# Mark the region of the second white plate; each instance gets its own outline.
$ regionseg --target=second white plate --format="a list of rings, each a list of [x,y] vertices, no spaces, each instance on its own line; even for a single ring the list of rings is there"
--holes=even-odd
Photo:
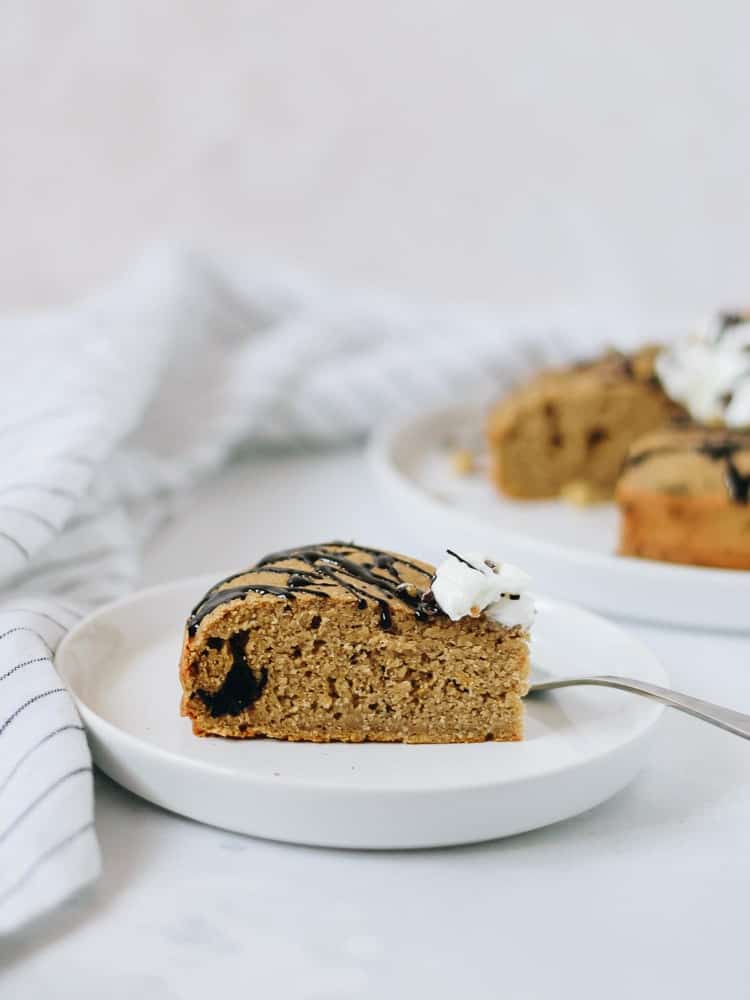
[[[451,465],[452,450],[462,441],[480,438],[482,416],[473,409],[437,409],[380,430],[371,438],[370,453],[375,471],[387,495],[424,539],[427,554],[440,559],[441,552],[432,552],[436,538],[449,540],[450,546],[486,551],[520,565],[534,576],[536,585],[554,596],[574,600],[609,614],[678,625],[750,631],[750,571],[694,567],[616,556],[617,512],[612,503],[582,509],[557,501],[513,501],[498,494],[484,476],[458,477]]]
[[[261,837],[308,844],[353,848],[408,848],[457,844],[505,836],[549,824],[591,808],[621,789],[643,766],[660,705],[617,692],[580,688],[528,702],[527,739],[522,742],[461,745],[311,744],[261,740],[241,741],[194,737],[188,720],[180,717],[177,666],[185,615],[216,578],[191,578],[141,592],[96,612],[68,634],[57,653],[57,665],[73,693],[86,726],[96,764],[121,785],[156,804],[202,822]],[[556,675],[604,672],[628,674],[665,685],[665,672],[647,649],[615,625],[570,605],[541,600],[533,645],[535,664]]]

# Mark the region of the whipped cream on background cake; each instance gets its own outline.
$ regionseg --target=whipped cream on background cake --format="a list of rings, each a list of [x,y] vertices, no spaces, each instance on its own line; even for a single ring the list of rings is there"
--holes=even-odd
[[[530,576],[514,565],[495,560],[474,552],[460,553],[448,550],[448,556],[437,568],[431,589],[437,604],[451,620],[457,621],[466,616],[475,617],[482,613],[505,627],[520,626],[527,628],[531,626],[535,613],[534,600],[528,592],[531,582]]]
[[[723,313],[706,323],[696,333],[679,341],[662,351],[655,363],[656,371],[665,392],[675,401],[685,406],[693,419],[702,424],[721,424],[733,428],[750,427],[750,314],[729,314]]]

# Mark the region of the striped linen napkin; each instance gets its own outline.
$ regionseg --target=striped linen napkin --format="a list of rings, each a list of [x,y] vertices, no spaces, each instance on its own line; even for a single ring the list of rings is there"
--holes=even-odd
[[[96,879],[101,865],[94,824],[91,756],[76,709],[54,666],[54,651],[66,631],[95,607],[126,592],[137,581],[140,548],[178,498],[200,478],[221,465],[239,442],[332,444],[365,433],[373,421],[415,407],[499,388],[532,364],[570,358],[580,340],[551,330],[533,332],[482,309],[422,309],[363,295],[330,295],[296,276],[219,265],[168,247],[149,250],[121,280],[76,306],[0,322],[0,379],[2,386],[0,493],[0,932],[12,931]]]

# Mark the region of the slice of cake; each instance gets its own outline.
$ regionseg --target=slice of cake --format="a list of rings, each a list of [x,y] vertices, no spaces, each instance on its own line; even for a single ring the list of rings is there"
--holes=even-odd
[[[630,357],[613,351],[598,361],[541,373],[497,404],[489,417],[488,438],[492,478],[502,493],[519,498],[544,498],[569,493],[573,499],[596,501],[611,495],[629,447],[640,435],[666,425],[685,412],[665,395],[653,370],[658,347],[646,347]]]
[[[620,554],[674,562],[731,568],[750,568],[750,432],[685,427],[655,432],[640,439],[631,450],[615,494],[621,513]]]
[[[439,743],[522,739],[523,727],[522,697],[528,688],[528,630],[534,613],[525,573],[474,554],[450,554],[439,569],[397,554],[338,542],[297,548],[267,556],[250,568],[217,583],[200,601],[188,619],[180,666],[183,714],[191,718],[195,734],[245,738],[263,736],[289,740]]]

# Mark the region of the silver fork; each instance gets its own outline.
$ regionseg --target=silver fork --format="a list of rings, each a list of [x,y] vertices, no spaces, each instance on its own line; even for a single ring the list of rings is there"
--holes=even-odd
[[[532,683],[529,690],[529,695],[539,694],[559,688],[581,685],[601,686],[614,688],[655,700],[746,739],[750,739],[750,715],[727,708],[653,684],[639,680],[620,676],[600,675],[599,676],[559,678]]]

